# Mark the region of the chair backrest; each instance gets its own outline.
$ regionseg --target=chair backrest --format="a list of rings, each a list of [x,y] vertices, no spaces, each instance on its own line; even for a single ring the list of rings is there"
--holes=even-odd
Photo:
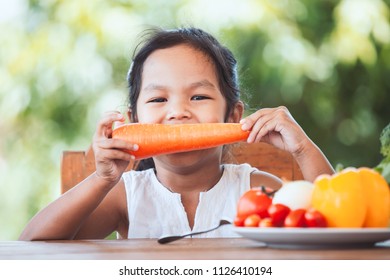
[[[244,143],[240,143],[232,146],[231,155],[227,161],[231,163],[247,163],[259,169],[273,174],[285,180],[299,180],[303,178],[302,174],[299,167],[290,153],[276,148],[270,145],[263,143],[250,144]],[[61,160],[61,193],[65,192],[83,180],[95,171],[95,163],[93,151],[90,147],[87,151],[64,151]],[[136,162],[131,162],[126,170],[131,170],[136,164]]]

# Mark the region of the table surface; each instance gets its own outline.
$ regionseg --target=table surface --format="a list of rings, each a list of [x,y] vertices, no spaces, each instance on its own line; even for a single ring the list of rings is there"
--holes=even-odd
[[[301,260],[314,260],[327,259],[338,260],[342,259],[353,260],[361,259],[368,260],[390,259],[390,240],[368,247],[333,248],[329,247],[319,248],[280,248],[268,247],[264,244],[256,241],[244,238],[187,238],[171,243],[162,245],[158,243],[156,239],[103,240],[50,241],[0,241],[0,259],[7,260],[17,259],[22,260],[38,259],[43,260],[53,259],[58,260],[67,260],[78,259],[82,260],[109,259],[115,260],[128,259],[140,260],[159,259],[175,260],[180,259],[187,260],[192,259],[205,260],[214,259],[218,260],[225,259],[255,259],[278,260],[294,259]]]

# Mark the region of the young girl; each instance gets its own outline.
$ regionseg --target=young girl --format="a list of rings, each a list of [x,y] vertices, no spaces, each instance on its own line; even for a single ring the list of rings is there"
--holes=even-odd
[[[177,235],[214,227],[222,217],[234,218],[238,199],[246,191],[253,187],[261,185],[276,189],[283,184],[279,178],[246,165],[221,164],[223,147],[157,156],[141,164],[142,170],[124,172],[132,156],[122,150],[138,150],[137,145],[120,140],[111,138],[113,123],[126,120],[119,112],[110,112],[105,115],[99,123],[93,139],[93,146],[96,162],[96,172],[53,202],[34,217],[20,236],[20,240],[87,239],[105,238],[116,230],[120,238],[157,238],[169,235]],[[285,107],[261,109],[242,120],[244,103],[240,102],[235,59],[231,52],[210,35],[201,30],[193,28],[170,30],[155,30],[135,56],[128,75],[129,91],[129,116],[132,122],[173,124],[196,123],[241,122],[243,130],[250,130],[249,143],[263,141],[290,152],[298,163],[306,180],[312,181],[317,176],[324,173],[333,174],[332,167],[317,146],[310,140]],[[235,237],[231,227],[223,227],[218,230],[202,235],[204,237]]]

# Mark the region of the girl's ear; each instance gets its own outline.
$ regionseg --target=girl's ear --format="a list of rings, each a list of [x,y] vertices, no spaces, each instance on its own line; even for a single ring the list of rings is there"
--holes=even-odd
[[[238,123],[241,119],[243,115],[244,111],[244,105],[242,101],[238,101],[235,105],[232,111],[232,112],[228,118],[228,122]]]

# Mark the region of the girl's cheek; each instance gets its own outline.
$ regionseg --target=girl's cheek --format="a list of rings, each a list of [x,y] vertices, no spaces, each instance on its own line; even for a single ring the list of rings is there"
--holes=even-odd
[[[137,116],[138,120],[138,122],[143,123],[159,123],[164,118],[162,113],[158,110],[143,110],[139,111]]]

